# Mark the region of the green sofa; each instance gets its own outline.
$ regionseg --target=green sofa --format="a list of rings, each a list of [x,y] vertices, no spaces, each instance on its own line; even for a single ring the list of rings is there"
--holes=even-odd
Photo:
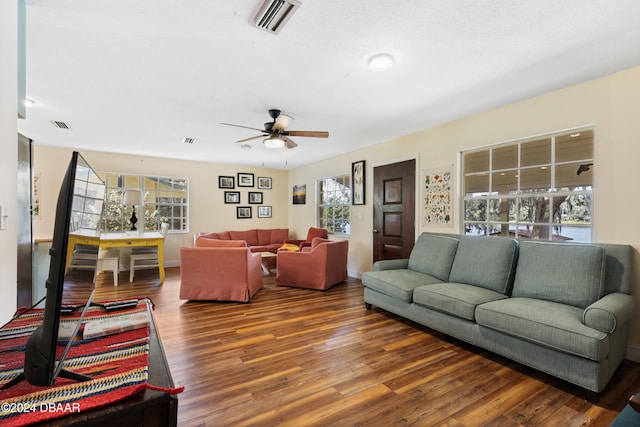
[[[634,300],[631,295],[633,258],[632,246],[617,244],[589,244],[512,239],[505,237],[493,237],[423,233],[416,242],[409,259],[380,261],[375,263],[372,271],[363,274],[364,300],[368,310],[373,305],[438,331],[552,375],[595,392],[601,392],[625,357],[630,320],[634,307]]]

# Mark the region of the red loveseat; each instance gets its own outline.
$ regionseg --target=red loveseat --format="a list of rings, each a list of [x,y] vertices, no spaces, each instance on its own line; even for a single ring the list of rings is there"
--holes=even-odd
[[[280,248],[288,238],[289,228],[283,229],[252,229],[244,231],[226,231],[214,233],[201,232],[194,235],[194,247],[197,239],[201,237],[203,238],[223,240],[242,240],[246,242],[252,252],[268,252],[277,253],[278,248]]]

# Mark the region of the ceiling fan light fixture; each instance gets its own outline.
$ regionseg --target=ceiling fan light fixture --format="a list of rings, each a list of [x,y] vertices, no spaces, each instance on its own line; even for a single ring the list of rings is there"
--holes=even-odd
[[[369,69],[373,71],[379,71],[377,72],[385,71],[389,69],[393,66],[394,62],[393,58],[390,54],[382,53],[381,54],[377,54],[371,57],[368,62]]]
[[[277,136],[270,136],[263,141],[265,146],[268,148],[283,148],[285,145],[285,141]]]

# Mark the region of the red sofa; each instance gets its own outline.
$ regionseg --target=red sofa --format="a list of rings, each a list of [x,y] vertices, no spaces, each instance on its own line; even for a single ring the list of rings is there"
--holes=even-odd
[[[296,287],[319,290],[326,290],[347,279],[348,240],[332,241],[314,237],[311,247],[305,247],[299,252],[288,252],[282,251],[278,252],[276,284],[280,286]]]
[[[278,248],[282,246],[288,238],[289,228],[284,229],[252,229],[244,231],[226,231],[214,233],[203,232],[194,234],[194,247],[197,239],[201,237],[210,239],[227,240],[242,240],[246,242],[252,252],[268,252],[277,253]]]
[[[211,300],[248,302],[263,286],[261,262],[261,255],[250,251],[244,241],[204,239],[199,239],[195,248],[182,247],[180,251],[180,272],[181,276],[180,291],[180,300]]]

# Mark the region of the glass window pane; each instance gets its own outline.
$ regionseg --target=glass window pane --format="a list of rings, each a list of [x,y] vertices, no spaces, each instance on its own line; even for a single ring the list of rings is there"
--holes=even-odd
[[[490,152],[491,151],[487,150],[477,152],[467,153],[464,156],[464,169],[465,174],[477,172],[489,171],[489,160]]]
[[[580,163],[570,163],[562,165],[556,165],[556,187],[560,189],[570,189],[591,187],[593,184],[593,169],[591,166],[587,167],[586,164]]]
[[[125,175],[123,176],[124,184],[124,188],[127,189],[135,189],[139,188],[139,177],[137,176]]]
[[[573,225],[586,225],[591,224],[591,218],[592,200],[591,195],[585,194],[574,194],[576,195],[564,196],[554,196],[554,200],[558,199],[556,203],[559,204],[558,215],[554,215],[554,223],[559,223]]]
[[[523,222],[532,223],[549,222],[549,197],[543,196],[539,197],[524,197],[520,199],[520,206],[518,212],[518,221]]]
[[[488,215],[489,221],[512,222],[516,220],[516,198],[502,198],[498,199],[489,199],[489,210]]]
[[[492,152],[492,170],[497,170],[517,168],[518,166],[518,146],[514,144],[509,146],[494,148]]]
[[[589,130],[585,131],[576,132],[556,137],[556,145],[555,162],[564,162],[588,159],[592,159],[594,155],[593,134],[593,130]]]
[[[489,190],[489,174],[483,174],[481,175],[469,175],[465,177],[465,196],[477,196],[484,195],[488,194]]]
[[[521,169],[520,174],[520,190],[530,192],[545,192],[551,190],[551,170],[547,167],[540,168],[535,168]]]
[[[465,201],[465,221],[486,221],[486,210],[487,204],[485,199],[474,199]]]
[[[492,193],[502,194],[506,194],[513,193],[517,191],[517,179],[518,175],[517,170],[512,170],[510,171],[497,172],[492,174]]]
[[[540,165],[547,165],[551,163],[551,138],[523,143],[521,145],[521,167]]]

